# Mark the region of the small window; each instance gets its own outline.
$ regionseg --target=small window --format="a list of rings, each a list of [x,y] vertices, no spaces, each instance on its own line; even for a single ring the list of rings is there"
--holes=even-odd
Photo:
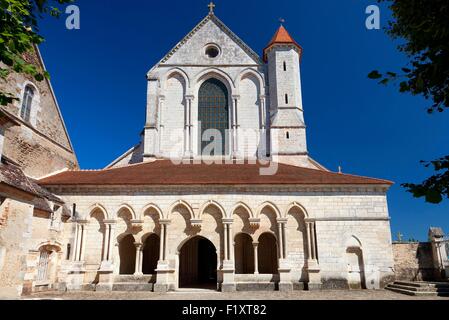
[[[288,131],[286,133],[286,138],[287,140],[290,139],[290,135]]]
[[[212,46],[208,46],[205,51],[206,56],[212,59],[217,57],[220,53],[220,49],[219,51],[218,47],[211,45]]]
[[[284,71],[287,71],[287,65],[285,61],[283,63],[283,67]]]
[[[71,245],[69,242],[67,245],[66,260],[70,260],[71,250]]]
[[[22,101],[21,111],[20,116],[24,121],[28,122],[30,121],[31,111],[33,101],[34,97],[34,89],[29,85],[28,84],[25,88],[24,95]]]
[[[285,103],[288,104],[289,103],[288,94],[285,94]]]

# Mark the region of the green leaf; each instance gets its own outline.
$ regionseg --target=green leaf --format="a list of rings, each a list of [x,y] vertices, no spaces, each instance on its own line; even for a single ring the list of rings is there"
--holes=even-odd
[[[376,70],[373,71],[368,74],[368,78],[373,79],[378,79],[382,77],[382,75]]]

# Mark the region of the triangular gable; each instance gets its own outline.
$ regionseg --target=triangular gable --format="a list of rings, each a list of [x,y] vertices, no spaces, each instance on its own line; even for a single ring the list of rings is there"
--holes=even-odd
[[[199,23],[173,48],[159,61],[153,69],[162,64],[168,63],[171,58],[191,39],[201,30],[206,26],[208,22],[213,22],[219,28],[253,60],[253,63],[261,65],[264,64],[262,60],[257,53],[256,53],[247,45],[233,32],[219,19],[213,14],[209,14]]]

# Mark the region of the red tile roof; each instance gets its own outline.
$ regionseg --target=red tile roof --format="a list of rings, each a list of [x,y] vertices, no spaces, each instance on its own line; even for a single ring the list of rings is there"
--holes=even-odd
[[[282,24],[276,32],[269,44],[268,44],[264,50],[264,60],[267,61],[267,52],[273,45],[277,44],[292,45],[296,46],[299,50],[300,54],[302,53],[302,47],[293,39],[285,28]]]
[[[186,164],[176,165],[168,160],[160,160],[154,162],[150,162],[118,168],[107,169],[96,171],[67,171],[43,179],[38,182],[43,186],[54,185],[286,185],[290,184],[299,185],[392,185],[391,181],[363,177],[305,168],[282,164],[278,164],[278,169],[276,175],[260,175],[260,169],[266,167],[259,164],[214,164],[210,165],[204,164]]]

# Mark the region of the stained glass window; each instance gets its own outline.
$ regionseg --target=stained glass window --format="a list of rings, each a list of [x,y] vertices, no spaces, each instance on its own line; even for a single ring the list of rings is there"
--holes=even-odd
[[[229,128],[229,110],[228,91],[225,85],[221,81],[212,78],[203,83],[199,91],[199,101],[198,118],[201,128],[201,134],[200,138],[201,142],[201,154],[209,155],[208,152],[204,152],[205,147],[213,142],[214,138],[209,141],[202,141],[204,132],[209,129],[215,129],[219,131],[221,135],[221,144],[215,142],[215,145],[221,145],[221,150],[215,149],[213,155],[225,155],[229,153],[226,142],[227,136],[227,132]]]

